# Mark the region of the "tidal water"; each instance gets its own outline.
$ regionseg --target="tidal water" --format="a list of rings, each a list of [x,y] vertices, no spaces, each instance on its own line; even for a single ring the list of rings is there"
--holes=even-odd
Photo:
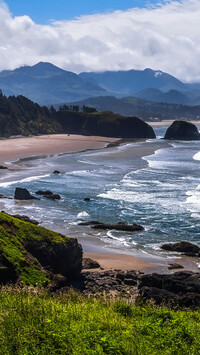
[[[160,248],[163,243],[187,240],[196,243],[200,246],[200,141],[183,142],[177,141],[167,143],[160,138],[165,134],[165,128],[155,129],[158,139],[145,142],[128,142],[115,147],[70,154],[49,156],[43,156],[36,159],[26,159],[15,162],[20,169],[8,172],[2,170],[0,180],[0,193],[8,196],[13,196],[16,187],[26,187],[32,194],[38,190],[50,190],[61,195],[61,200],[53,201],[42,198],[38,201],[21,202],[6,198],[0,200],[0,209],[11,214],[24,214],[40,221],[42,225],[70,236],[75,236],[83,244],[85,251],[91,251],[94,242],[97,250],[98,243],[108,251],[116,249],[126,253],[134,253],[141,252],[160,256],[164,255]],[[77,224],[81,221],[89,221],[98,220],[103,222],[116,223],[120,221],[128,223],[137,223],[145,226],[145,231],[133,233],[111,231],[96,231],[88,227],[82,227]],[[144,151],[144,155],[141,159],[136,152]],[[60,175],[53,174],[54,169],[62,171]],[[91,201],[85,202],[84,197],[89,197]],[[146,154],[149,149],[150,155]],[[156,146],[157,150],[153,153]]]

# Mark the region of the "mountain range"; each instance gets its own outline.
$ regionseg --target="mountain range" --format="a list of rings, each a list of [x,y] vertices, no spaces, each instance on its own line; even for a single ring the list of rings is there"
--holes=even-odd
[[[78,101],[96,97],[114,97],[119,99],[125,97],[135,97],[153,102],[157,102],[173,104],[191,105],[192,106],[200,104],[200,83],[192,84],[184,83],[171,75],[158,70],[156,71],[151,69],[139,70],[117,71],[93,72],[88,73],[84,72],[79,74],[64,70],[50,63],[40,62],[33,66],[26,66],[13,70],[5,70],[0,73],[0,88],[5,96],[16,95],[23,95],[36,102],[42,105],[55,105]]]

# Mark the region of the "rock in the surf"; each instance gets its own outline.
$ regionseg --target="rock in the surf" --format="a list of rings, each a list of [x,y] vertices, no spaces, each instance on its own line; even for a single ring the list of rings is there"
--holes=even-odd
[[[110,230],[114,230],[131,232],[140,231],[144,230],[144,227],[135,223],[131,224],[127,224],[123,222],[120,222],[116,224],[109,224],[96,221],[92,221],[88,222],[80,222],[79,225],[88,226],[90,226],[95,229]]]
[[[193,123],[185,121],[180,120],[176,120],[178,121],[175,121],[170,125],[165,134],[164,139],[177,140],[200,140],[200,134],[197,128]]]
[[[35,199],[37,200],[39,199],[31,195],[29,191],[25,188],[23,188],[17,187],[15,190],[14,199],[19,200],[31,200]]]
[[[162,249],[168,251],[179,252],[185,254],[183,255],[195,256],[199,253],[200,249],[200,247],[195,244],[185,241],[180,241],[182,242],[172,243],[167,243],[162,245],[161,248]]]

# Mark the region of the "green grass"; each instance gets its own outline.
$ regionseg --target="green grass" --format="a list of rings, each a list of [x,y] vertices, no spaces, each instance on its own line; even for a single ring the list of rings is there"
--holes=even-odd
[[[78,294],[72,292],[64,295],[50,295],[46,291],[32,288],[16,289],[6,287],[0,291],[0,354],[10,355],[27,354],[111,354],[139,354],[143,355],[154,354],[175,354],[186,355],[200,354],[200,310],[190,310],[178,311],[163,308],[156,308],[151,305],[143,307],[129,305],[122,301],[112,301],[92,298],[88,299]]]

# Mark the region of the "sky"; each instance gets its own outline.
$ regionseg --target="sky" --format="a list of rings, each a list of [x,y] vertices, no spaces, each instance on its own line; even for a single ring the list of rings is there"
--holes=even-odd
[[[36,0],[32,1],[22,0],[8,0],[6,2],[9,7],[10,11],[16,16],[20,16],[25,14],[30,16],[36,23],[45,24],[52,20],[68,20],[82,15],[86,15],[107,12],[111,12],[115,10],[126,10],[135,7],[142,8],[146,6],[155,5],[157,2],[157,0],[75,0],[71,1],[67,0]],[[164,0],[159,1],[163,4]]]
[[[133,69],[142,70],[146,68],[163,71],[171,74],[185,82],[200,82],[200,28],[199,24],[200,12],[200,0],[122,0],[103,0],[99,1],[89,0],[53,0],[10,0],[4,1],[0,0],[0,70],[11,69],[26,65],[33,65],[40,61],[50,62],[64,69],[78,73],[84,71],[126,70]]]

